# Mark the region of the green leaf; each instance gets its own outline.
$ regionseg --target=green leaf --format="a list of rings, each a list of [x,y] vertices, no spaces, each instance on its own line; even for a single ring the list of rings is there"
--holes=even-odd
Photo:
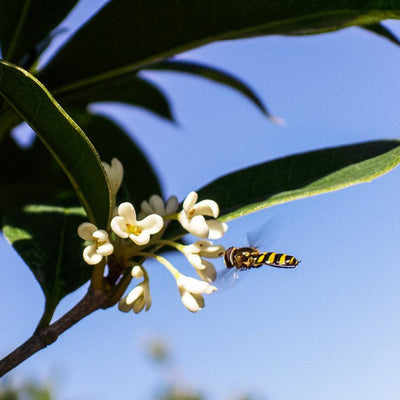
[[[70,41],[60,50],[39,75],[41,80],[52,89],[64,87],[75,88],[120,75],[139,67],[218,40],[231,39],[262,35],[279,34],[308,34],[330,31],[354,25],[362,25],[378,23],[385,18],[400,19],[400,3],[396,0],[372,0],[368,1],[354,0],[333,0],[329,1],[301,0],[284,1],[280,0],[194,0],[188,1],[179,0],[166,2],[162,0],[115,0],[108,3],[76,33]]]
[[[88,104],[98,102],[117,102],[128,103],[137,106],[142,107],[155,113],[166,119],[173,120],[173,118],[168,101],[160,89],[148,81],[142,78],[137,76],[137,72],[132,72],[109,80],[105,80],[89,86],[83,87],[78,90],[64,91],[54,91],[53,94],[65,108],[80,109],[85,108]]]
[[[238,91],[254,103],[259,110],[271,120],[279,123],[279,119],[270,114],[264,105],[262,101],[252,89],[246,84],[229,73],[213,67],[193,62],[183,61],[170,61],[162,61],[146,67],[144,69],[153,70],[159,70],[179,72],[187,73],[209,79],[218,83],[226,85]]]
[[[224,176],[207,185],[198,191],[199,197],[203,199],[213,199],[219,204],[221,212],[221,220],[226,221],[278,204],[341,189],[356,184],[370,181],[389,171],[400,163],[400,141],[384,140],[325,149],[289,156],[253,166]]]
[[[3,233],[30,268],[41,287],[46,298],[46,308],[51,315],[59,301],[68,294],[75,290],[89,280],[91,275],[91,268],[83,262],[82,252],[77,250],[82,248],[82,241],[77,234],[77,227],[86,220],[83,208],[67,208],[37,205],[29,205],[22,210],[10,212],[3,220]]]
[[[383,25],[378,23],[379,24],[375,24],[365,25],[361,28],[363,28],[374,33],[387,39],[397,45],[400,45],[400,40],[387,28]]]
[[[78,206],[78,202],[72,187],[65,174],[55,160],[47,150],[39,139],[35,140],[33,145],[27,149],[23,149],[18,146],[12,138],[8,136],[2,143],[0,147],[0,170],[8,172],[0,175],[0,206],[1,214],[7,213],[10,209],[19,208],[28,204],[44,204]]]
[[[15,110],[32,128],[40,138],[67,175],[81,203],[84,207],[90,220],[100,228],[106,228],[110,211],[110,195],[106,176],[98,155],[90,142],[81,129],[59,105],[41,83],[27,72],[4,61],[0,61],[0,93],[4,98]],[[44,176],[47,171],[43,171]]]
[[[48,36],[51,30],[55,28],[66,16],[75,5],[78,0],[65,0],[61,1],[47,0],[0,0],[0,40],[3,58],[11,62],[19,63],[23,57],[34,51],[36,46]]]
[[[121,189],[118,194],[121,201],[129,201],[133,203],[135,207],[139,207],[141,202],[148,199],[153,194],[161,194],[161,189],[159,181],[155,172],[152,166],[140,148],[134,143],[133,139],[114,122],[102,116],[93,114],[76,115],[76,117],[90,139],[95,146],[101,157],[101,159],[109,163],[113,157],[119,158],[124,168],[124,177]]]

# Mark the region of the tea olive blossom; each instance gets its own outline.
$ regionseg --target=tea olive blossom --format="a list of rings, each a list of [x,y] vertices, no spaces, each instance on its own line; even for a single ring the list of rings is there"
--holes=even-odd
[[[99,263],[104,257],[112,254],[114,249],[113,245],[109,241],[108,233],[103,230],[98,230],[94,224],[87,222],[81,224],[78,228],[78,235],[83,239],[91,242],[83,251],[83,257],[86,263],[90,265],[94,265]]]
[[[182,274],[179,274],[176,279],[182,302],[187,309],[192,312],[197,312],[204,307],[204,299],[202,294],[210,294],[216,291],[218,289],[214,286],[213,286],[206,282],[202,281],[186,276]]]
[[[179,203],[174,195],[165,202],[159,195],[152,195],[148,201],[143,201],[138,216],[132,203],[124,202],[114,208],[110,224],[106,230],[100,230],[94,224],[87,222],[78,226],[78,235],[89,243],[83,251],[83,259],[90,265],[99,264],[99,268],[94,268],[92,283],[94,287],[102,290],[104,281],[112,299],[117,301],[132,278],[139,279],[144,278],[128,294],[119,300],[119,309],[124,312],[132,311],[138,313],[151,307],[152,301],[150,294],[149,279],[147,272],[141,264],[148,258],[153,258],[167,268],[176,281],[182,302],[189,311],[196,312],[204,307],[204,294],[210,294],[216,291],[216,287],[210,284],[216,277],[216,271],[212,263],[204,259],[220,257],[224,254],[224,248],[207,240],[199,240],[192,244],[184,245],[178,241],[183,235],[178,233],[174,239],[162,237],[166,226],[171,220],[178,220],[184,229],[201,238],[220,238],[226,231],[227,225],[217,220],[219,213],[218,204],[212,200],[204,200],[197,203],[198,196],[196,192],[191,192],[184,201],[182,210],[178,213]],[[184,254],[188,261],[195,269],[201,280],[184,275],[165,258],[157,254],[166,246],[170,246]],[[122,182],[123,172],[122,164],[114,157],[110,164],[103,163],[109,182],[114,207],[116,194]],[[109,257],[102,263],[104,257]],[[128,268],[132,268],[129,275]],[[109,269],[105,269],[107,263]],[[108,274],[105,278],[104,273]]]
[[[224,254],[225,248],[219,245],[214,245],[211,241],[201,240],[189,245],[183,246],[181,250],[202,280],[209,282],[211,282],[215,280],[217,274],[215,269],[212,263],[208,261],[203,259],[203,257],[210,258],[216,258],[220,257]]]
[[[178,219],[183,228],[187,230],[190,233],[200,238],[205,238],[216,239],[221,238],[228,228],[226,224],[215,219],[219,214],[219,206],[214,200],[204,200],[197,203],[198,195],[196,192],[190,192],[183,203],[183,210],[178,215]],[[205,219],[204,216],[210,216],[215,218],[213,219]]]
[[[106,162],[102,162],[102,164],[104,168],[109,181],[111,193],[112,193],[112,196],[116,196],[116,194],[121,185],[123,177],[123,167],[121,163],[117,158],[113,158],[111,161],[111,165],[107,164]]]
[[[137,314],[143,310],[148,311],[152,304],[152,300],[150,295],[149,284],[149,280],[148,275],[146,271],[143,267],[137,265],[132,268],[131,275],[135,278],[139,279],[144,276],[144,280],[140,283],[126,296],[120,299],[118,306],[119,310],[124,312],[128,312],[132,310]]]
[[[159,214],[152,214],[139,221],[136,218],[136,212],[132,204],[128,202],[124,202],[119,205],[118,210],[118,216],[115,216],[111,221],[111,227],[115,234],[122,238],[129,238],[136,244],[140,246],[148,244],[150,240],[150,235],[157,233],[162,229],[164,224],[163,219]]]

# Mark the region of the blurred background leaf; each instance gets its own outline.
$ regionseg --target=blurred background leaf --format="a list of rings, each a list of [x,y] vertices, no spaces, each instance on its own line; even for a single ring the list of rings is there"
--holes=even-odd
[[[389,0],[367,2],[332,0],[328,2],[321,2],[297,0],[289,2],[259,0],[250,2],[245,0],[205,0],[165,2],[161,0],[150,1],[144,0],[115,0],[108,3],[76,33],[39,74],[40,78],[50,89],[75,88],[125,73],[135,67],[142,67],[147,64],[217,40],[230,39],[271,34],[306,34],[326,32],[343,28],[349,26],[379,23],[383,18],[400,18],[400,4]],[[118,21],[118,29],[115,29],[115,21]],[[120,51],[123,43],[125,51]]]
[[[207,79],[227,86],[237,91],[246,97],[266,116],[274,122],[279,122],[279,119],[270,114],[270,113],[254,90],[238,78],[222,70],[203,64],[187,61],[164,60],[146,67],[145,69],[178,72],[189,74]]]
[[[84,109],[88,104],[99,102],[114,102],[125,103],[144,108],[168,120],[174,121],[168,100],[160,89],[149,81],[138,76],[135,71],[107,80],[104,80],[96,84],[79,88],[79,90],[55,91],[54,93],[64,107],[72,109]]]
[[[36,59],[39,54],[36,50],[38,44],[45,40],[49,35],[52,29],[59,25],[61,22],[78,2],[77,0],[65,0],[61,1],[45,0],[0,0],[0,41],[2,58],[8,61],[19,64],[27,69],[26,61],[29,59]]]

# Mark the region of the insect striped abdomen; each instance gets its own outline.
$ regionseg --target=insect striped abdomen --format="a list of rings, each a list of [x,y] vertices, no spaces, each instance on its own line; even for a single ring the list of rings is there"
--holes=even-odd
[[[256,264],[264,264],[275,267],[286,268],[293,268],[297,266],[300,261],[293,256],[281,253],[269,252],[261,253],[255,261]]]

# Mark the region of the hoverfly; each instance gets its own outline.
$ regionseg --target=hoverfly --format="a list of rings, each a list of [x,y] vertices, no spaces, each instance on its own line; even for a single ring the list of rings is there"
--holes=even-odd
[[[271,231],[275,231],[277,220],[274,218],[269,220],[258,228],[247,233],[247,241],[253,245],[240,247],[233,246],[226,249],[223,256],[226,268],[218,272],[215,283],[217,287],[225,289],[231,287],[238,279],[242,275],[242,271],[259,268],[263,265],[267,265],[272,267],[290,269],[294,268],[302,261],[293,256],[282,253],[272,252],[262,252],[253,244],[264,242],[270,236]],[[273,238],[276,239],[275,233]]]
[[[229,247],[224,253],[224,260],[226,268],[218,273],[215,285],[220,289],[225,290],[233,286],[240,276],[242,271],[248,270],[261,267],[262,265],[266,265],[278,268],[284,268],[286,269],[295,268],[301,261],[290,255],[272,252],[261,252],[255,247]]]
[[[228,269],[235,268],[240,271],[261,267],[262,265],[266,265],[279,268],[295,268],[301,261],[290,255],[272,252],[261,252],[255,247],[229,247],[224,254],[224,260],[225,264]]]

